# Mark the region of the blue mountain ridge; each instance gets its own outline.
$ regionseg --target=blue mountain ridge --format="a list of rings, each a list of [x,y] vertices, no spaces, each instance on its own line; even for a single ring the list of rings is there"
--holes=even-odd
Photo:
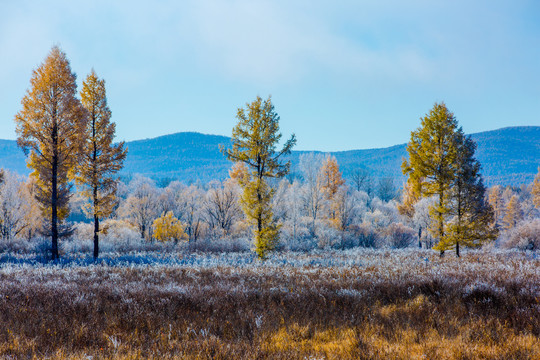
[[[156,179],[178,180],[188,183],[200,181],[204,183],[212,180],[227,178],[231,164],[219,150],[219,145],[230,146],[232,140],[228,137],[190,132],[182,132],[153,138],[127,142],[128,154],[121,176],[128,177],[136,173]],[[471,134],[477,145],[476,157],[482,163],[482,173],[487,185],[518,185],[531,183],[540,165],[540,126],[511,127]],[[345,178],[356,168],[366,168],[374,178],[391,177],[399,184],[405,179],[401,172],[401,163],[407,156],[405,143],[385,148],[331,152],[336,157]],[[0,140],[0,167],[25,175],[30,173],[25,163],[25,156],[14,140]],[[293,151],[289,158],[292,164],[292,172],[296,173],[300,156],[311,151]],[[325,153],[319,151],[312,151],[318,153]]]

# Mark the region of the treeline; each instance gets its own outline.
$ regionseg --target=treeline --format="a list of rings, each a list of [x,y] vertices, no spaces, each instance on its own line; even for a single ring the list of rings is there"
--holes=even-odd
[[[22,109],[15,117],[19,144],[28,156],[27,164],[34,171],[26,180],[6,171],[2,172],[0,187],[0,219],[1,237],[5,240],[51,238],[50,254],[53,260],[60,257],[58,239],[63,238],[78,241],[92,239],[94,259],[99,256],[100,235],[109,239],[124,239],[147,243],[187,243],[196,248],[200,244],[236,242],[236,249],[253,249],[262,260],[275,249],[310,250],[315,248],[386,247],[397,248],[416,246],[444,251],[454,249],[459,257],[461,247],[478,247],[488,243],[534,250],[540,247],[540,171],[532,184],[517,189],[496,187],[486,190],[481,174],[481,165],[475,157],[476,145],[460,128],[455,117],[443,103],[436,104],[421,120],[421,126],[411,133],[411,139],[407,146],[408,159],[403,162],[403,173],[409,178],[400,191],[390,178],[379,178],[376,184],[365,169],[354,169],[346,182],[335,157],[312,154],[301,154],[297,173],[291,174],[287,156],[297,141],[293,134],[280,151],[279,117],[270,99],[258,98],[237,111],[237,124],[232,131],[232,147],[220,149],[226,158],[235,162],[226,180],[187,185],[176,181],[160,187],[150,179],[137,176],[127,183],[117,177],[127,153],[124,143],[114,144],[115,126],[107,103],[105,83],[93,70],[84,81],[81,91],[77,94],[75,76],[64,53],[55,46],[45,60],[33,73],[30,88],[22,101]]]
[[[334,158],[305,153],[300,160],[301,177],[291,182],[286,178],[274,181],[272,185],[276,190],[271,207],[280,226],[277,249],[303,251],[319,248],[383,247],[398,248],[413,246],[432,248],[438,241],[427,230],[432,224],[431,206],[437,201],[435,197],[425,198],[414,204],[414,215],[410,217],[398,211],[403,202],[399,197],[385,201],[374,192],[370,195],[366,191],[357,189],[354,181],[343,181]],[[119,182],[117,194],[118,202],[110,215],[102,223],[101,236],[107,240],[108,246],[133,249],[149,249],[162,242],[186,244],[194,249],[220,251],[251,249],[250,228],[241,209],[239,201],[242,191],[238,179],[246,169],[238,165],[231,169],[229,178],[221,182],[201,183],[188,185],[175,181],[162,188],[149,178],[136,176],[127,183]],[[540,212],[538,204],[539,195],[532,190],[540,187],[540,174],[535,183],[517,188],[496,186],[488,189],[486,196],[495,213],[494,224],[500,231],[498,240],[492,243],[498,246],[534,250],[540,248]],[[35,181],[32,177],[22,177],[5,170],[0,188],[0,226],[4,249],[11,243],[34,241],[41,239],[42,214],[40,205],[34,197]],[[75,231],[62,242],[72,248],[87,248],[93,237],[93,223],[84,213],[89,199],[76,191],[69,202],[70,215],[66,220]]]

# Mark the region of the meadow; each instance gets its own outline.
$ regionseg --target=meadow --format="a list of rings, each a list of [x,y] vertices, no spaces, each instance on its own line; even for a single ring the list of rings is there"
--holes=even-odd
[[[3,256],[0,260],[0,358],[11,359],[286,359],[540,359],[540,256],[537,252],[493,249],[466,252],[460,259],[449,253],[441,259],[435,251],[414,249],[387,250],[356,249],[344,251],[318,250],[310,252],[275,252],[263,263],[250,252],[222,253],[193,253],[183,250],[164,252],[157,251],[118,253],[104,253],[100,262],[95,265],[87,255],[72,254],[53,265],[33,254]]]

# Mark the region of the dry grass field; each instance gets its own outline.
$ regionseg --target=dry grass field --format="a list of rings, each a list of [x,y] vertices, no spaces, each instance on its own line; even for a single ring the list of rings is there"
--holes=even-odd
[[[458,260],[452,253],[441,259],[435,252],[415,250],[352,250],[344,252],[324,251],[312,253],[277,253],[264,263],[254,260],[251,254],[176,255],[169,257],[170,261],[139,265],[130,262],[94,265],[67,262],[60,265],[21,264],[5,263],[0,266],[0,358],[20,359],[313,359],[540,359],[540,256],[531,252],[468,252]]]

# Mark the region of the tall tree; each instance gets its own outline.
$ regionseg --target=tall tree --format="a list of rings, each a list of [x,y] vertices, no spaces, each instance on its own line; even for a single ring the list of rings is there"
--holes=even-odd
[[[505,206],[504,201],[502,195],[502,189],[500,185],[496,185],[489,189],[488,194],[488,200],[493,209],[494,213],[494,224],[497,229],[500,229],[501,224],[504,214],[505,210]]]
[[[82,186],[82,193],[90,201],[85,208],[85,213],[94,220],[94,248],[93,255],[96,260],[99,254],[99,242],[100,220],[109,216],[113,209],[117,205],[116,192],[118,181],[113,175],[122,168],[127,152],[123,142],[113,145],[113,141],[115,133],[115,123],[110,121],[111,112],[107,104],[105,81],[99,78],[93,69],[84,82],[80,93],[82,106],[87,110],[88,120],[85,132],[82,156],[77,168],[78,172],[77,183]]]
[[[540,168],[539,166],[538,171],[538,172],[533,181],[531,193],[533,197],[533,201],[534,205],[537,209],[540,209]]]
[[[311,237],[315,237],[317,232],[317,224],[324,205],[324,195],[320,178],[318,175],[321,167],[324,160],[322,155],[316,155],[313,153],[309,153],[300,155],[299,165],[305,185],[301,187],[301,198],[303,206],[306,211],[307,215],[310,219],[310,223],[308,226]]]
[[[253,226],[255,247],[255,251],[261,259],[265,259],[269,251],[273,250],[278,240],[278,226],[273,216],[271,201],[274,191],[267,182],[267,178],[280,178],[289,172],[290,162],[282,163],[280,158],[284,155],[288,154],[296,142],[294,134],[285,143],[281,150],[277,152],[276,147],[282,136],[279,132],[279,117],[275,110],[270,97],[264,101],[258,96],[253,102],[245,104],[247,109],[239,108],[237,114],[238,124],[233,128],[232,139],[233,143],[231,149],[222,149],[229,160],[245,163],[249,170],[249,178],[241,182],[244,191],[241,200],[243,210],[247,218]]]
[[[454,181],[457,170],[457,141],[459,136],[463,136],[462,128],[458,128],[457,121],[453,113],[449,111],[444,103],[436,103],[432,109],[421,120],[421,127],[411,133],[411,139],[407,146],[409,160],[404,160],[402,167],[404,174],[409,175],[409,180],[422,197],[438,196],[438,204],[431,209],[436,221],[436,228],[431,230],[434,236],[440,241],[445,240],[445,216],[448,211],[448,193]]]
[[[477,247],[486,241],[495,239],[497,232],[493,222],[494,216],[492,207],[485,199],[485,187],[480,173],[481,165],[474,157],[476,145],[470,137],[457,133],[457,140],[458,146],[455,178],[449,193],[449,211],[450,221],[447,228],[447,236],[437,243],[436,249],[444,251],[455,247],[457,257],[460,257],[460,246]]]
[[[515,227],[523,218],[523,214],[518,195],[513,195],[508,202],[506,208],[506,212],[504,217],[503,222],[505,229],[511,229]]]
[[[22,100],[22,109],[15,117],[18,144],[28,156],[27,165],[33,169],[32,175],[36,180],[37,187],[36,199],[40,202],[43,214],[48,218],[48,225],[44,228],[46,234],[51,236],[53,260],[59,258],[58,247],[58,238],[68,233],[68,229],[63,223],[67,216],[69,211],[68,205],[75,165],[80,158],[84,128],[87,120],[86,113],[80,102],[76,97],[76,75],[72,72],[66,55],[57,47],[53,47],[43,63],[32,73],[31,86]]]
[[[318,175],[320,184],[321,184],[323,193],[329,205],[328,218],[331,224],[337,226],[338,210],[338,203],[337,194],[341,187],[344,186],[345,182],[339,169],[339,166],[335,157],[328,155],[323,163]]]
[[[372,188],[372,180],[369,171],[361,167],[356,168],[352,169],[350,175],[350,179],[356,191],[364,191],[371,196]]]

